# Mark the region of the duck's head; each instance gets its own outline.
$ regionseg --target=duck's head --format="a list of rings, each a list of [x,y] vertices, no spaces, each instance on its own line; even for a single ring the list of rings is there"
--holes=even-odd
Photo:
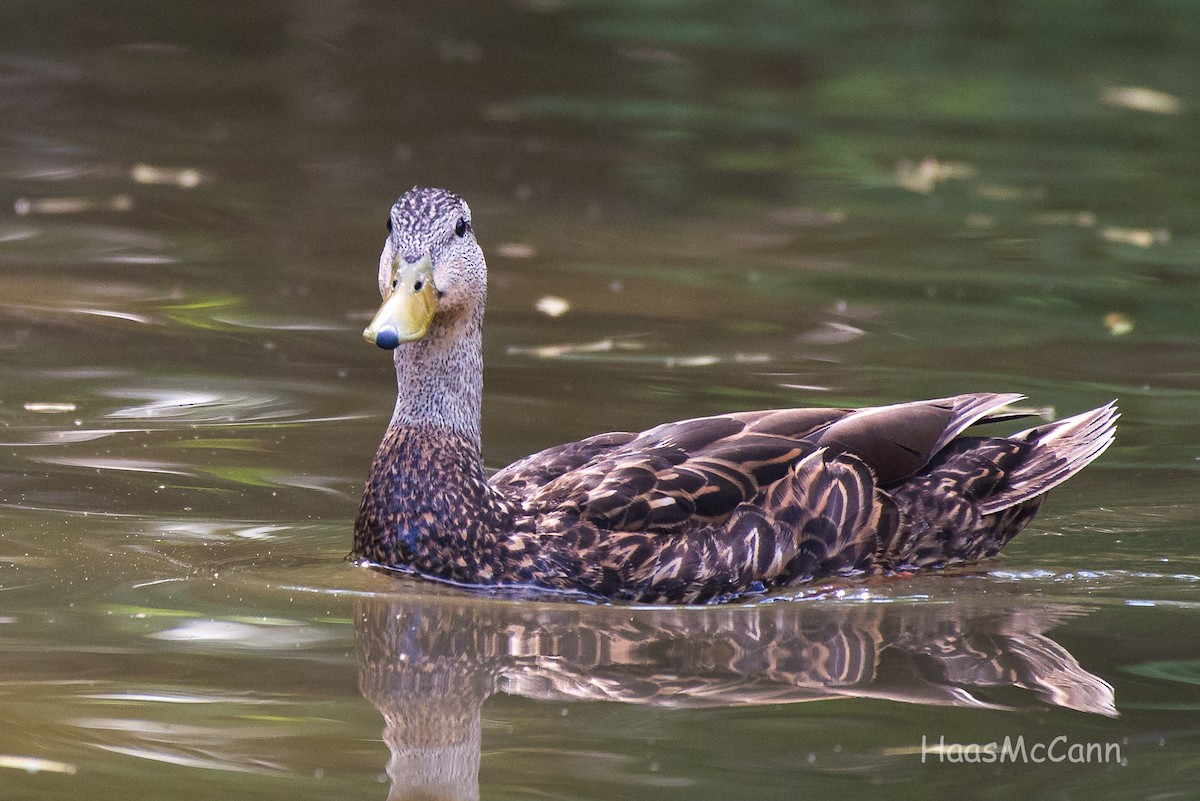
[[[463,321],[481,319],[486,297],[486,264],[472,229],[470,209],[462,199],[447,190],[432,188],[412,188],[392,206],[388,219],[388,236],[380,257],[378,278],[383,304],[362,334],[367,341],[386,349],[396,349],[400,344],[425,338],[431,327],[455,327]]]

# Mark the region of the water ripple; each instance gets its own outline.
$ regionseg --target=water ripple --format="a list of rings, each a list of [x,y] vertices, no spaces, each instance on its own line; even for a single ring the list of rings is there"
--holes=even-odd
[[[317,627],[290,621],[286,624],[260,625],[224,620],[197,620],[187,621],[178,626],[149,635],[153,639],[176,642],[215,645],[257,650],[268,650],[297,649],[320,644],[337,638],[338,634]]]

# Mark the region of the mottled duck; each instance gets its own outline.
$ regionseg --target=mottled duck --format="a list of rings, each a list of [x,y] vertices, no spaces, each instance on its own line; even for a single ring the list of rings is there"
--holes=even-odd
[[[1004,437],[966,435],[970,426],[1022,416],[1006,409],[1024,396],[1010,393],[978,393],[861,409],[801,408],[738,412],[663,424],[639,433],[605,433],[535,453],[489,476],[482,461],[480,426],[482,383],[481,337],[486,298],[486,266],[466,202],[443,189],[413,188],[392,206],[377,276],[383,304],[364,333],[366,340],[393,352],[398,386],[396,407],[369,474],[355,526],[353,557],[364,563],[478,587],[536,588],[620,601],[687,603],[718,601],[821,579],[886,575],[971,563],[994,556],[1035,514],[1045,493],[1096,459],[1113,441],[1117,413],[1113,404]]]

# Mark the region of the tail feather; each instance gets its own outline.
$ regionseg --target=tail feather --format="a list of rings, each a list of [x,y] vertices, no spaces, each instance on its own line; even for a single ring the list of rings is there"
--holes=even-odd
[[[1003,489],[980,504],[980,511],[986,515],[1006,509],[1041,495],[1070,478],[1101,455],[1114,441],[1116,421],[1120,416],[1113,401],[1103,406],[1062,420],[1028,429],[1013,435],[1010,439],[1033,444],[1033,448],[1019,466],[1012,471]]]
[[[975,395],[961,396],[962,405],[955,409],[955,418],[946,428],[932,449],[932,453],[937,453],[972,425],[983,422],[993,422],[1019,416],[1026,416],[1023,412],[1007,412],[1002,410],[1011,404],[1027,398],[1019,393],[980,393]]]

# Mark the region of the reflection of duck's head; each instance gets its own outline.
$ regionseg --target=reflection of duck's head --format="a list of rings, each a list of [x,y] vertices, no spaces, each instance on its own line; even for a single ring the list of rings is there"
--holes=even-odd
[[[450,595],[426,594],[415,598],[361,600],[355,609],[361,692],[384,714],[394,794],[436,790],[451,798],[476,797],[482,703],[497,690],[541,700],[611,700],[675,708],[789,703],[818,699],[868,697],[924,704],[1002,708],[985,696],[1015,687],[1031,690],[1047,703],[1102,715],[1116,715],[1111,686],[1088,671],[1044,632],[1079,610],[1064,607],[943,605],[787,603],[704,609],[636,609],[565,604],[514,604]]]
[[[478,771],[480,756],[482,703],[495,689],[495,636],[475,621],[437,605],[389,603],[380,600],[356,604],[355,630],[362,694],[379,709],[385,720],[384,738],[391,754],[386,770],[392,785],[390,799],[478,799]]]

